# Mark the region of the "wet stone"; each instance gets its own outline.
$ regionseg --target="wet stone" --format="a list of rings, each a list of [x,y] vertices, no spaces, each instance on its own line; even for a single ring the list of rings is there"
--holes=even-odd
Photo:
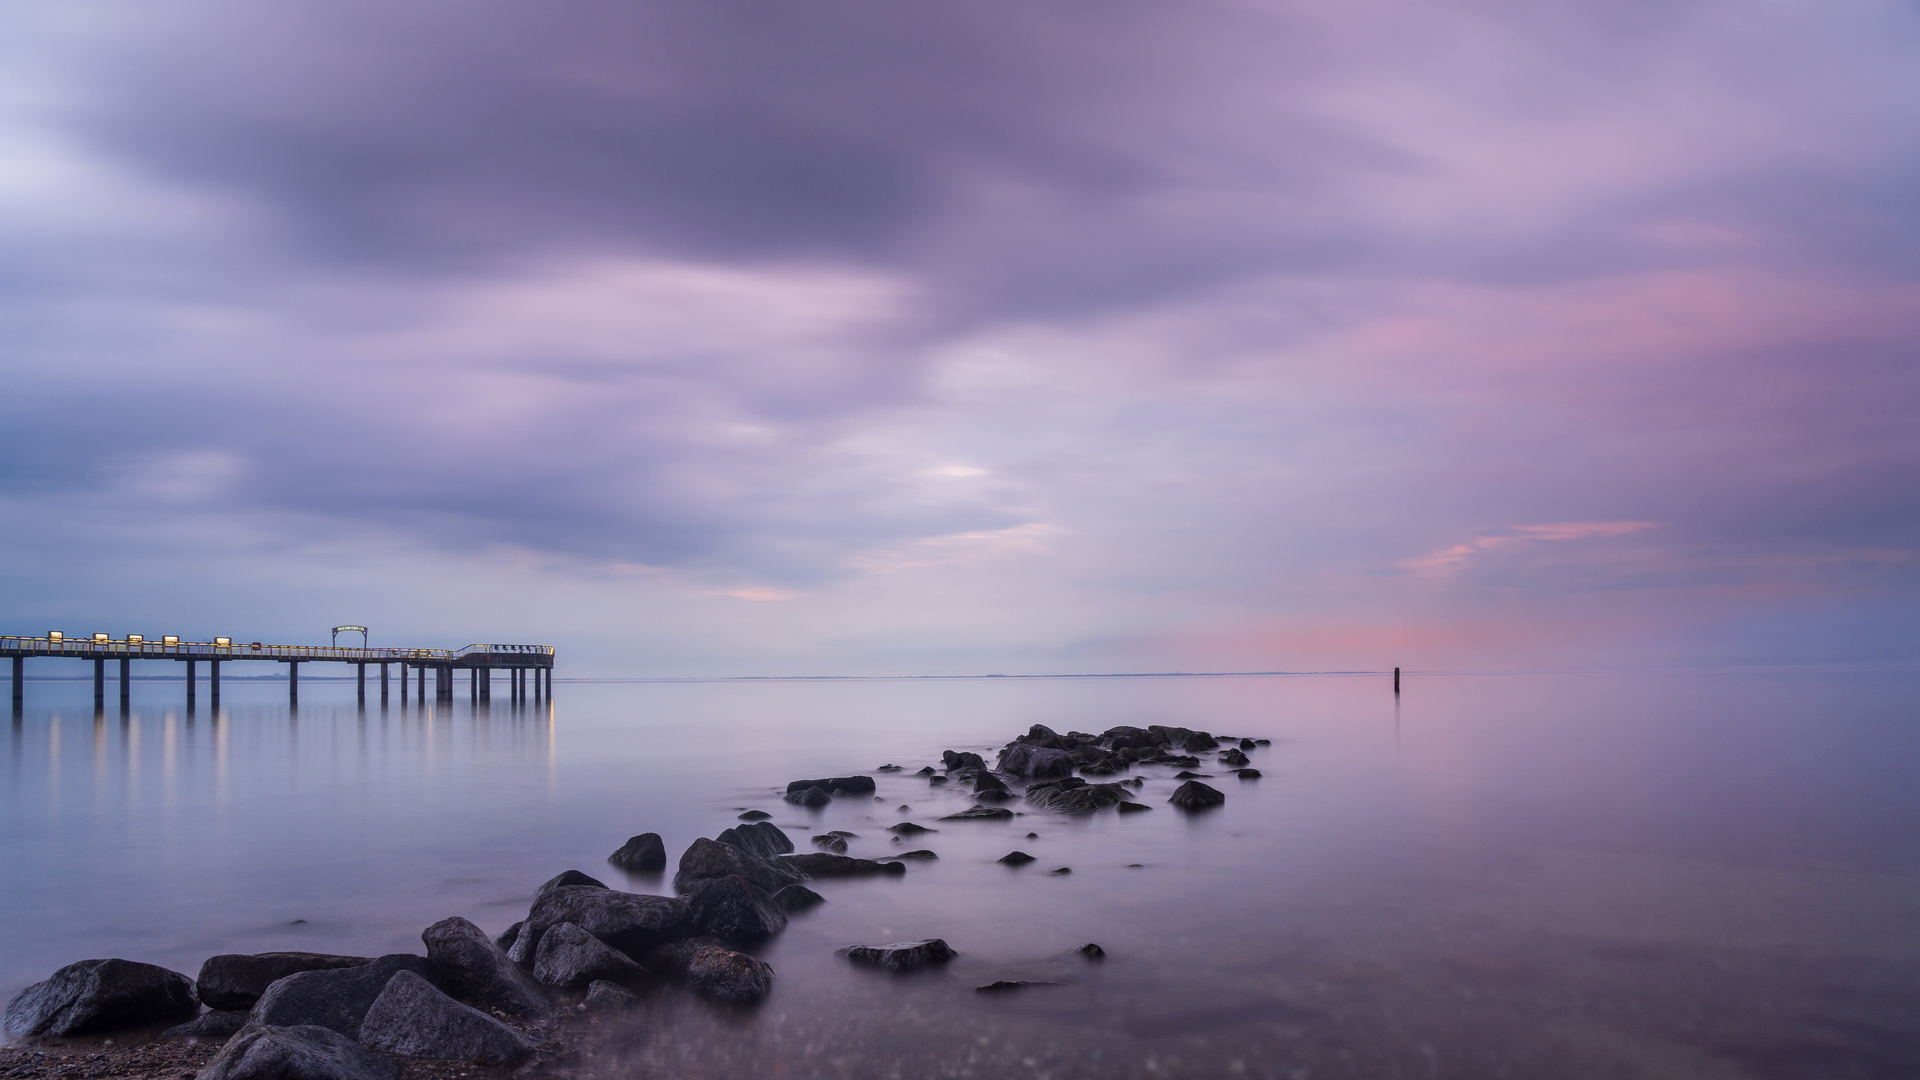
[[[1184,809],[1201,809],[1222,805],[1226,801],[1223,793],[1197,780],[1188,780],[1178,788],[1168,800],[1171,804]]]
[[[275,952],[256,954],[228,954],[211,957],[203,965],[194,985],[200,1002],[213,1009],[228,1010],[248,1010],[273,982],[287,975],[309,970],[326,970],[365,965],[371,958],[300,952]]]
[[[840,948],[836,953],[854,963],[880,967],[896,971],[910,970],[947,961],[957,955],[943,939],[934,938],[869,946],[856,945]]]
[[[997,860],[998,862],[1012,866],[1022,866],[1037,860],[1035,857],[1021,851],[1015,850]]]
[[[805,910],[825,902],[821,895],[803,885],[793,884],[779,889],[771,895],[770,900],[781,911],[789,913]]]
[[[912,851],[903,852],[895,856],[900,859],[931,860],[938,860],[938,854],[928,849],[920,849]]]
[[[1004,807],[990,806],[973,806],[961,812],[943,817],[939,820],[952,821],[985,820],[1007,820],[1014,816],[1012,811]]]
[[[67,965],[42,982],[26,987],[7,1004],[4,1015],[4,1031],[15,1036],[60,1036],[110,1031],[126,1027],[192,1019],[199,1010],[192,983],[186,976],[155,965],[119,959],[94,959]]]
[[[571,886],[583,886],[601,888],[607,887],[604,883],[578,870],[567,870],[547,881],[534,891],[537,898],[557,888]]]
[[[738,820],[751,822],[766,820],[772,817],[770,813],[756,809],[746,811],[738,815]]]
[[[667,858],[663,840],[657,833],[648,832],[631,837],[625,844],[608,857],[608,862],[624,870],[637,873],[656,873],[664,870]]]

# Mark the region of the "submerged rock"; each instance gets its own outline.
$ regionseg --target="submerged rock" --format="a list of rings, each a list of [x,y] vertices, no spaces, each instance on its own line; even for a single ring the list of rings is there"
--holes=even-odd
[[[1076,776],[1047,783],[1031,785],[1027,790],[1025,798],[1029,804],[1064,813],[1089,813],[1124,802],[1132,792],[1120,784],[1089,784]]]
[[[847,776],[829,778],[791,781],[786,789],[789,796],[796,792],[818,787],[828,792],[841,791],[851,794],[872,794],[876,789],[875,781],[869,776]]]
[[[247,1025],[250,1010],[246,1009],[209,1011],[190,1021],[164,1030],[159,1037],[169,1039],[226,1039]]]
[[[974,788],[976,793],[991,791],[1007,791],[1007,784],[993,773],[983,770],[975,774],[974,781]]]
[[[571,923],[612,947],[631,956],[643,955],[660,944],[691,934],[691,909],[684,899],[580,887],[562,887],[536,900],[520,935],[508,955],[517,963],[530,966],[535,962],[541,939],[549,928],[564,922]],[[711,846],[730,852],[736,850],[715,844]]]
[[[1256,768],[1243,768],[1236,771],[1236,775],[1242,780],[1256,780],[1261,778],[1262,774],[1260,770]]]
[[[903,836],[914,835],[938,831],[910,822],[901,822],[892,826],[888,827],[887,831]]]
[[[815,846],[828,851],[843,854],[849,849],[845,838],[829,835],[814,836],[811,841]]]
[[[356,967],[298,972],[273,982],[252,1009],[249,1024],[282,1027],[317,1025],[350,1037],[357,1036],[363,1017],[391,979],[401,972],[409,972],[431,981],[439,979],[437,968],[426,958],[410,954],[388,954]]]
[[[1000,771],[1023,777],[1038,779],[1070,776],[1075,768],[1066,751],[1017,743],[1000,752],[998,767]]]
[[[584,1007],[591,1012],[610,1011],[621,1011],[635,1007],[640,1003],[640,999],[624,987],[606,980],[597,980],[590,984],[583,1003]]]
[[[300,952],[274,952],[258,954],[227,954],[211,957],[202,966],[194,986],[199,1000],[210,1008],[221,1010],[249,1010],[273,982],[287,975],[309,970],[324,970],[366,965],[371,958]]]
[[[1070,867],[1060,867],[1050,872],[1050,876],[1070,875],[1072,871]]]
[[[316,1025],[283,1026],[250,1024],[232,1037],[222,1049],[198,1074],[197,1080],[397,1080],[399,1064],[383,1053],[365,1047],[347,1035]]]
[[[979,754],[971,752],[958,752],[950,750],[942,752],[943,766],[950,772],[966,768],[985,770],[987,765],[984,760]]]
[[[1149,811],[1152,807],[1136,802],[1124,801],[1116,805],[1117,812],[1123,814],[1128,814]]]
[[[772,817],[770,813],[756,809],[746,811],[738,815],[738,820],[751,822],[766,820]]]
[[[841,948],[835,952],[855,963],[881,967],[897,971],[910,970],[947,961],[957,955],[943,939],[934,938],[870,946],[853,945]]]
[[[938,854],[928,849],[919,849],[900,853],[895,857],[901,859],[932,860],[938,860]]]
[[[547,929],[539,943],[533,970],[534,977],[545,985],[566,990],[582,989],[595,980],[627,982],[642,976],[642,970],[636,962],[573,923],[561,922]]]
[[[783,886],[805,880],[806,873],[786,859],[769,859],[756,856],[736,847],[700,837],[682,855],[674,882],[676,888],[684,891],[695,881],[737,875],[763,890],[771,892]]]
[[[1237,749],[1231,749],[1219,755],[1218,759],[1221,764],[1238,767],[1248,765],[1250,761],[1246,754]]]
[[[783,887],[772,894],[770,898],[772,903],[782,911],[789,913],[804,910],[825,902],[824,898],[804,885],[794,884]]]
[[[1221,805],[1226,801],[1223,793],[1197,780],[1188,780],[1178,788],[1167,801],[1184,809],[1200,809]]]
[[[544,883],[534,892],[536,897],[546,894],[556,888],[567,886],[579,886],[607,888],[604,883],[578,870],[567,870]]]
[[[1001,820],[1010,819],[1014,816],[1012,811],[1004,807],[976,805],[960,812],[943,817],[939,820],[957,821],[976,820]]]
[[[889,763],[879,767],[874,771],[879,772],[887,772],[887,773],[903,771],[903,767]]]
[[[748,955],[728,949],[718,943],[696,939],[677,943],[664,947],[648,957],[648,968],[683,978],[690,988],[707,996],[742,1004],[758,1001],[770,992],[775,973],[769,965]]]
[[[999,980],[987,985],[976,987],[976,993],[1002,993],[1031,987],[1054,986],[1059,984],[1053,982],[1030,980]]]
[[[793,842],[781,829],[769,822],[754,822],[725,830],[715,838],[717,842],[738,848],[750,854],[765,858],[790,853],[795,850]]]
[[[940,775],[932,775],[927,778],[930,785],[941,785],[949,782],[949,777]]]
[[[663,840],[657,833],[648,832],[631,837],[625,844],[608,857],[608,862],[622,869],[637,873],[653,873],[663,871],[666,865],[666,853]]]
[[[25,988],[9,1002],[4,1013],[4,1031],[15,1036],[61,1036],[110,1031],[125,1027],[191,1019],[199,1010],[190,978],[160,966],[119,959],[92,959],[61,967],[49,979]]]
[[[1105,950],[1096,943],[1089,943],[1076,950],[1089,960],[1104,960],[1106,956]]]
[[[810,807],[818,807],[827,805],[832,801],[831,796],[827,790],[818,786],[799,791],[789,791],[784,797],[785,801],[798,805]]]
[[[1174,778],[1179,779],[1187,780],[1203,778],[1211,778],[1212,774],[1201,773],[1187,770],[1176,773]]]
[[[814,877],[864,876],[878,874],[898,875],[905,872],[904,864],[896,862],[881,862],[835,854],[822,852],[793,855],[780,860],[785,864],[797,867],[808,875]]]
[[[422,934],[429,960],[437,967],[448,991],[469,1003],[517,1017],[536,1017],[546,1012],[550,1004],[543,990],[473,923],[457,915],[431,925]]]
[[[936,771],[932,766],[925,766],[915,772],[916,775],[927,776],[933,775]]]
[[[409,1057],[468,1061],[509,1062],[527,1054],[538,1041],[465,1004],[458,1003],[416,973],[402,972],[395,975],[369,1009],[358,1033],[359,1041],[369,1047]]]
[[[1183,749],[1191,753],[1208,751],[1216,749],[1219,745],[1218,741],[1212,736],[1205,732],[1192,732],[1181,744]]]
[[[998,803],[1012,801],[1020,797],[1010,790],[1003,788],[989,790],[976,793],[974,797],[977,801]]]
[[[995,861],[1012,866],[1021,866],[1036,861],[1036,858],[1022,851],[1015,850]]]
[[[1244,751],[1255,749],[1258,744],[1255,739],[1247,738],[1242,738],[1239,742],[1239,749]]]

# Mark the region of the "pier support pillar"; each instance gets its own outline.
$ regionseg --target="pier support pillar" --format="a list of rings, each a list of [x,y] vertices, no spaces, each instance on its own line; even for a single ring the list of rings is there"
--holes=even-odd
[[[359,704],[364,705],[366,696],[366,663],[356,663],[357,675],[357,699]]]
[[[289,672],[289,706],[297,706],[298,692],[298,667],[299,661],[286,661]]]
[[[416,666],[416,690],[419,700],[423,706],[426,702],[426,666]]]
[[[119,684],[119,703],[123,714],[130,708],[130,659],[122,658],[119,662],[118,680]]]
[[[186,671],[186,706],[189,713],[194,710],[196,695],[196,661],[190,659],[185,661]]]
[[[469,696],[470,704],[477,702],[479,697],[479,669],[475,668],[469,668]]]
[[[209,676],[210,706],[215,712],[216,721],[219,706],[220,690],[220,660],[209,660]]]
[[[24,701],[24,657],[18,656],[12,658],[11,687],[11,701],[12,707],[16,714],[22,710]]]
[[[481,702],[490,702],[493,670],[490,666],[479,669],[479,694]]]
[[[380,698],[383,705],[387,703],[389,691],[389,679],[388,664],[384,662],[379,665],[380,669]]]
[[[104,708],[105,662],[104,658],[95,658],[94,663],[94,702],[96,711]]]

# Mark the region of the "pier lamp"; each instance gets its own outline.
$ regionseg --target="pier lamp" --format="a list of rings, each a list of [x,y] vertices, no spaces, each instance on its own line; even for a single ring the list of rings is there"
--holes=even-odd
[[[230,637],[215,637],[213,643],[217,646],[231,646],[232,643]]]
[[[92,636],[95,643],[105,643],[110,641],[110,635],[105,633],[96,633]]]
[[[165,635],[162,640],[163,645],[178,645],[180,640],[178,636],[174,635]]]
[[[144,636],[137,634],[129,634],[127,637],[127,642],[130,646],[144,643]]]
[[[56,642],[63,640],[63,636],[62,632],[55,630],[48,632],[48,640]]]

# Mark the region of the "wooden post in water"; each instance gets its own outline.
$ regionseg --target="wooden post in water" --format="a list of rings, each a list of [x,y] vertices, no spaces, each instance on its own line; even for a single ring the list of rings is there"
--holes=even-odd
[[[214,710],[216,722],[218,719],[218,713],[220,693],[220,661],[216,659],[209,661],[210,707]]]
[[[130,659],[122,658],[119,662],[119,699],[121,711],[126,713],[130,706]]]
[[[12,708],[16,716],[22,711],[24,700],[24,656],[17,656],[12,658],[11,698]]]
[[[364,705],[366,696],[366,666],[364,662],[356,663],[357,675],[357,700],[359,704]]]
[[[387,704],[389,692],[389,682],[388,665],[385,661],[380,666],[380,698],[383,705]]]
[[[94,702],[96,710],[104,709],[105,658],[95,658],[94,663]]]
[[[297,708],[298,684],[298,661],[287,661],[289,672],[289,705]]]
[[[1401,691],[1400,679],[1401,681],[1401,669],[1395,666],[1393,676],[1393,691],[1397,697]]]
[[[196,685],[196,661],[189,658],[186,662],[186,706],[189,713],[193,711],[195,705]]]

